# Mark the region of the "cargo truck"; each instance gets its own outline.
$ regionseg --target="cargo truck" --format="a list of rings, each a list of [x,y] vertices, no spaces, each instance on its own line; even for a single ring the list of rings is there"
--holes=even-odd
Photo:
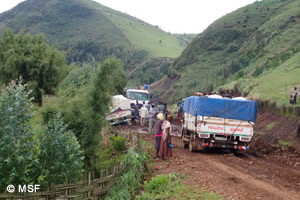
[[[248,100],[238,99],[215,98],[204,96],[193,96],[185,99],[183,106],[184,116],[182,123],[182,140],[185,148],[189,148],[191,152],[202,149],[216,148],[231,149],[236,154],[240,154],[249,149],[248,145],[253,137],[253,127],[256,120],[257,108],[257,102]]]
[[[131,124],[131,114],[130,99],[128,99],[125,97],[121,95],[116,95],[112,97],[112,104],[110,108],[110,113],[107,114],[105,119],[112,125],[120,124],[121,123],[126,123]]]

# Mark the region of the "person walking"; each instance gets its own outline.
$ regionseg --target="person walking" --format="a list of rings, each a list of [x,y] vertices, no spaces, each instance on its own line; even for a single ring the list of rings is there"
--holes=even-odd
[[[155,125],[155,144],[156,154],[155,158],[158,158],[159,157],[159,153],[161,141],[162,133],[162,125],[164,121],[164,117],[162,113],[158,113],[160,114],[157,114],[157,119]]]
[[[164,159],[165,161],[166,157],[171,157],[172,155],[171,140],[171,136],[172,130],[171,123],[173,118],[172,115],[168,115],[168,116],[167,120],[164,121],[162,125],[162,134],[160,148],[159,153],[159,155],[163,161]]]
[[[153,134],[154,136],[155,132],[155,125],[157,112],[153,103],[152,105],[149,112],[149,127],[148,132],[149,134]]]
[[[144,103],[143,106],[140,110],[140,125],[143,127],[145,124],[145,122],[148,117],[149,113],[148,114],[148,110],[145,105]]]

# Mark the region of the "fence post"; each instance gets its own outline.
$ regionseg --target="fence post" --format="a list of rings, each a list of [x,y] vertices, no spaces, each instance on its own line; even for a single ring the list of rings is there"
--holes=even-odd
[[[90,197],[91,193],[90,189],[91,183],[91,174],[89,171],[88,176],[88,187],[89,185],[88,193],[88,197]]]

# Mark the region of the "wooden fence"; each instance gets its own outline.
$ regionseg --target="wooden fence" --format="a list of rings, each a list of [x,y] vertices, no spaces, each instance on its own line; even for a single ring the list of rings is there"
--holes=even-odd
[[[114,167],[110,170],[102,170],[100,173],[100,178],[95,179],[91,179],[91,173],[88,173],[88,177],[87,180],[74,183],[70,184],[58,185],[54,187],[51,191],[45,192],[29,193],[21,194],[0,194],[0,200],[4,199],[6,200],[10,199],[19,200],[50,200],[57,199],[55,200],[84,199],[90,200],[99,199],[103,199],[105,195],[115,182],[120,175],[124,171],[127,162],[121,162],[120,164]]]

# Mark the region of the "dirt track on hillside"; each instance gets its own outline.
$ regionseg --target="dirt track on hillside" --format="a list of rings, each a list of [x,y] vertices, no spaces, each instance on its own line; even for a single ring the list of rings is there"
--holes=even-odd
[[[223,151],[201,152],[197,152],[193,153],[184,148],[178,135],[178,128],[175,124],[175,130],[172,138],[172,142],[175,146],[173,149],[173,157],[167,161],[153,160],[154,164],[154,175],[159,174],[166,174],[178,172],[189,176],[185,180],[186,184],[190,185],[193,189],[204,188],[210,191],[214,191],[222,195],[227,199],[291,199],[300,200],[300,156],[295,152],[290,152],[280,149],[275,150],[276,154],[264,154],[252,152],[239,157],[235,156],[231,153]],[[143,139],[154,143],[154,135],[147,135],[147,129],[136,126],[120,126],[119,128],[131,130],[136,133],[137,129],[141,134]]]

